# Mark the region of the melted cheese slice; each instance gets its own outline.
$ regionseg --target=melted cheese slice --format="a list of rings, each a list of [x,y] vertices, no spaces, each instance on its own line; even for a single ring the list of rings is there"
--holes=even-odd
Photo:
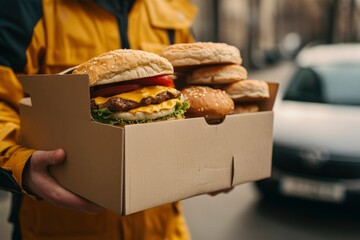
[[[151,97],[155,98],[155,96],[163,92],[167,91],[173,94],[174,95],[176,95],[177,91],[176,89],[169,87],[168,87],[156,85],[155,86],[151,86],[145,87],[129,92],[119,94],[109,97],[97,97],[92,99],[94,100],[96,105],[99,105],[104,103],[110,99],[111,98],[118,97],[123,99],[128,100],[134,101],[138,103],[144,98]]]
[[[137,120],[152,119],[156,119],[167,116],[171,114],[175,111],[175,106],[177,102],[181,102],[181,100],[175,99],[171,99],[173,100],[168,100],[160,104],[146,106],[131,110],[130,112],[118,112],[114,113],[112,117],[121,119],[126,120]]]
[[[159,104],[144,106],[130,110],[129,112],[134,114],[138,112],[142,112],[149,113],[159,112],[163,110],[168,110],[172,109],[177,105],[175,104],[182,102],[178,99],[170,99]]]

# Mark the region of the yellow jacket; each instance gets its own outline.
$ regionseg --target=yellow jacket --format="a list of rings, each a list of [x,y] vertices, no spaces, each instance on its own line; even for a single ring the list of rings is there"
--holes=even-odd
[[[56,73],[85,61],[104,52],[120,48],[140,49],[157,53],[165,46],[172,43],[189,42],[194,41],[190,29],[197,9],[186,0],[141,0],[137,1],[113,0],[104,1],[78,0],[44,0],[30,1],[11,0],[3,2],[0,12],[0,73],[0,188],[19,193],[23,192],[22,185],[22,170],[34,150],[22,148],[19,144],[19,127],[18,102],[24,95],[16,74]],[[20,224],[22,239],[72,239],[76,240],[115,239],[190,239],[178,203],[169,204],[123,217],[107,211],[92,215],[65,209],[59,209],[43,201],[36,201],[24,195],[19,206],[19,211],[13,211],[12,220],[16,224],[20,218]],[[16,200],[21,195],[16,194]]]

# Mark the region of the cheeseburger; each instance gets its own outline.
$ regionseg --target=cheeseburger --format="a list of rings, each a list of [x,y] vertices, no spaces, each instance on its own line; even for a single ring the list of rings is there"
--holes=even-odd
[[[173,68],[168,60],[155,54],[138,50],[120,49],[105,53],[90,60],[78,66],[74,69],[73,74],[88,74],[91,94],[91,109],[93,120],[100,122],[115,125],[122,125],[140,123],[145,123],[155,121],[173,119],[184,118],[184,114],[189,107],[189,104],[178,90],[175,89],[172,77],[173,72]]]

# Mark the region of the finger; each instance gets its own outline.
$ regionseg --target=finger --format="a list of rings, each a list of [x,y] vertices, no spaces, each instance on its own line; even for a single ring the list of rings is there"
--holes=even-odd
[[[50,151],[36,151],[33,155],[32,160],[34,169],[35,168],[44,169],[48,167],[50,165],[57,165],[61,163],[65,160],[65,154],[64,150],[60,149],[56,149],[58,150]]]
[[[78,210],[90,213],[95,213],[103,209],[103,208],[92,202],[65,189],[61,187],[57,188],[55,188],[53,192],[50,195],[50,199],[48,199],[48,201],[59,207],[64,207]]]
[[[103,209],[103,208],[88,200],[69,191],[65,189],[60,187],[61,188],[57,188],[50,194],[50,198],[47,200],[58,207],[62,207],[79,210],[84,212],[91,213],[95,213]]]
[[[85,199],[70,191],[64,188],[57,183],[55,179],[54,179],[48,175],[45,175],[38,181],[42,183],[42,187],[39,189],[40,193],[43,198],[56,206],[80,210],[85,212],[92,213],[98,212],[99,210],[104,209],[99,206],[86,199]]]

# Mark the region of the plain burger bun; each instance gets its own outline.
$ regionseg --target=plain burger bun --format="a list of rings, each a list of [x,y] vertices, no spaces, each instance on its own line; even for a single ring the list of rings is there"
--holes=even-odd
[[[212,66],[202,67],[193,71],[188,77],[187,82],[190,85],[210,85],[227,84],[239,81],[246,79],[248,74],[246,69],[239,65],[233,64],[228,65],[216,65]]]
[[[242,62],[239,49],[233,46],[224,43],[204,42],[197,42],[195,43],[188,43],[176,44],[170,45],[164,48],[161,54],[164,57],[169,60],[176,70],[177,67],[183,67],[204,65],[215,64],[236,64],[240,65]]]
[[[91,86],[106,84],[149,77],[162,75],[173,74],[173,68],[170,62],[166,59],[156,54],[139,50],[120,49],[108,52],[93,58],[77,67],[73,72],[73,74],[89,74],[90,87]]]
[[[255,104],[244,104],[242,105],[235,105],[234,110],[234,114],[248,113],[257,112],[259,111],[259,106]]]
[[[264,81],[260,80],[242,80],[244,81],[239,81],[228,85],[223,88],[224,91],[236,102],[249,102],[258,101],[266,99],[270,97],[268,84]]]
[[[190,103],[190,107],[185,114],[186,117],[203,117],[210,123],[214,123],[221,122],[223,118],[227,115],[232,113],[234,109],[234,103],[232,99],[223,91],[219,89],[215,89],[205,86],[189,86],[182,89],[181,92],[188,101]]]

